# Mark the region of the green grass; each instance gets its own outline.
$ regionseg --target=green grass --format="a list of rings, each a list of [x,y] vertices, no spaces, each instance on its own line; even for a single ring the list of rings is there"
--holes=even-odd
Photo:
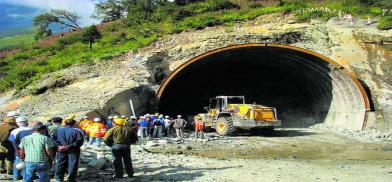
[[[11,37],[0,38],[0,50],[9,49],[15,48],[27,45],[29,45],[34,42],[34,34],[32,33],[28,34],[20,35],[16,35]]]
[[[333,17],[337,17],[339,14],[339,10],[341,13],[341,15],[346,14],[351,14],[356,17],[366,18],[371,17],[373,18],[382,15],[382,9],[389,8],[389,4],[387,4],[388,0],[346,0],[336,1],[332,0],[326,1],[317,1],[309,0],[307,1],[297,1],[291,4],[298,10],[294,11],[295,12],[299,20],[306,21],[311,19],[318,18],[323,20],[327,20]],[[309,10],[309,8],[314,8],[317,7],[327,8],[333,12],[313,11],[309,12],[309,11],[302,12],[299,10]]]
[[[11,89],[22,89],[41,77],[45,74],[66,68],[73,64],[82,63],[89,63],[93,61],[105,61],[129,51],[133,51],[150,44],[165,35],[172,34],[191,29],[202,29],[206,27],[220,25],[231,26],[238,22],[250,20],[266,14],[282,12],[295,13],[299,20],[307,21],[312,18],[320,18],[325,20],[338,15],[332,13],[328,14],[319,12],[305,13],[298,13],[301,8],[315,7],[326,7],[339,10],[359,16],[378,16],[382,13],[381,6],[369,5],[364,5],[355,0],[333,1],[335,0],[323,1],[314,1],[310,0],[302,1],[291,1],[280,5],[276,5],[265,7],[251,3],[247,6],[242,5],[238,6],[227,0],[207,0],[204,2],[195,3],[182,6],[177,6],[170,4],[160,7],[156,11],[152,16],[151,20],[136,24],[131,24],[125,20],[119,20],[111,23],[101,30],[103,37],[100,42],[95,43],[91,51],[87,45],[80,42],[81,37],[81,33],[76,33],[68,35],[56,41],[51,45],[29,45],[21,47],[21,51],[11,56],[0,59],[0,92]],[[379,29],[388,29],[391,24],[391,17],[385,17],[381,19]],[[13,41],[5,39],[4,45],[10,45],[11,41],[18,45],[17,37]],[[22,35],[18,40],[32,40],[32,35],[24,37]]]
[[[392,29],[392,15],[390,16],[386,16],[381,18],[377,27],[382,30],[387,30]]]

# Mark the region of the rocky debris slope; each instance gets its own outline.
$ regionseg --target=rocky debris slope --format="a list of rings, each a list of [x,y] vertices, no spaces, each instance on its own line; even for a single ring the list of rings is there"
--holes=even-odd
[[[382,43],[391,39],[392,30],[386,31],[377,30],[373,25],[365,26],[363,22],[358,21],[352,26],[345,20],[332,19],[327,22],[318,21],[306,22],[297,22],[292,15],[273,14],[260,17],[248,22],[237,24],[231,27],[211,27],[201,30],[185,32],[179,34],[164,36],[150,46],[141,49],[137,52],[128,52],[123,55],[104,62],[98,61],[88,64],[75,65],[64,70],[47,75],[12,98],[7,98],[1,110],[3,114],[9,109],[12,102],[19,99],[23,96],[31,95],[21,102],[17,102],[16,106],[21,113],[26,114],[32,119],[41,119],[55,115],[64,116],[71,114],[82,114],[104,108],[106,104],[113,96],[126,90],[142,86],[151,87],[154,91],[158,88],[163,78],[180,65],[192,58],[211,50],[235,44],[254,43],[272,43],[287,44],[303,48],[325,55],[353,72],[369,87],[376,112],[370,115],[374,122],[368,122],[367,127],[382,130],[390,130],[392,125],[392,106],[390,102],[392,98],[392,87],[391,76],[392,63],[391,48]]]
[[[374,129],[363,131],[355,131],[336,127],[327,125],[323,123],[321,123],[310,127],[312,128],[324,131],[331,132],[345,136],[351,139],[352,139],[364,142],[379,142],[392,141],[392,131],[388,132],[382,132],[378,130]]]

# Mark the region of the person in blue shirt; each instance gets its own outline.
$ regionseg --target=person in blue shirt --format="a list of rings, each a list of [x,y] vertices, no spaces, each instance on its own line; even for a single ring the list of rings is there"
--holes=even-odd
[[[154,130],[153,137],[158,137],[159,139],[162,135],[162,128],[164,124],[164,122],[163,115],[159,115],[159,117],[154,119]]]
[[[23,137],[30,135],[34,132],[33,131],[31,127],[28,127],[28,121],[25,117],[21,116],[16,119],[16,124],[20,127],[18,128],[13,130],[10,135],[8,140],[12,142],[13,145],[16,152],[15,153],[15,158],[14,163],[15,164],[19,163],[21,160],[19,154],[19,145]],[[13,180],[21,180],[24,175],[24,170],[18,170],[14,165],[13,168]]]
[[[113,116],[109,116],[107,120],[106,121],[106,125],[107,129],[109,129],[113,127]]]
[[[67,169],[68,176],[68,182],[75,182],[76,180],[78,168],[80,157],[80,148],[83,144],[84,140],[84,136],[83,131],[78,128],[74,128],[76,121],[72,119],[67,119],[65,122],[65,126],[58,128],[54,133],[51,138],[52,142],[57,149],[57,154],[56,158],[57,162],[55,168],[55,177],[56,181],[63,181]]]
[[[147,117],[145,118],[148,123],[148,135],[149,137],[153,137],[154,126],[154,122],[155,118],[153,115],[148,114],[144,117]]]
[[[141,138],[147,138],[148,134],[148,128],[149,124],[147,120],[146,121],[146,117],[142,116],[141,115],[139,122],[140,127],[141,131]]]

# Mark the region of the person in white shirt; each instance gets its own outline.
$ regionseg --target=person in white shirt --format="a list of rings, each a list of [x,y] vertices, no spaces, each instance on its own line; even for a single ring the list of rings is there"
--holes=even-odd
[[[21,160],[19,154],[19,150],[18,145],[19,145],[22,138],[23,137],[31,134],[32,132],[32,128],[30,127],[28,127],[28,120],[23,116],[19,116],[21,117],[16,118],[16,123],[18,126],[19,127],[13,130],[12,131],[8,139],[13,145],[16,152],[15,153],[15,157],[14,164],[18,164]],[[18,180],[22,179],[23,175],[23,170],[18,170],[16,167],[16,165],[14,165],[13,170],[13,180]]]
[[[166,133],[166,137],[170,137],[171,135],[172,125],[171,127],[172,121],[169,116],[165,116],[164,122]]]

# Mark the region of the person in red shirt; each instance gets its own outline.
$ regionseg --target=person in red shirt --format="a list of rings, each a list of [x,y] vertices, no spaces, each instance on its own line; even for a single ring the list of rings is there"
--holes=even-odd
[[[103,137],[105,136],[106,132],[106,127],[103,123],[101,119],[102,118],[95,118],[94,121],[94,123],[90,125],[87,129],[87,133],[88,132],[90,137],[89,140],[88,144],[93,146],[94,140],[98,147],[102,146],[101,145],[101,142]]]
[[[195,135],[196,139],[200,138],[204,138],[205,123],[203,122],[201,117],[200,116],[196,116],[195,119]]]

